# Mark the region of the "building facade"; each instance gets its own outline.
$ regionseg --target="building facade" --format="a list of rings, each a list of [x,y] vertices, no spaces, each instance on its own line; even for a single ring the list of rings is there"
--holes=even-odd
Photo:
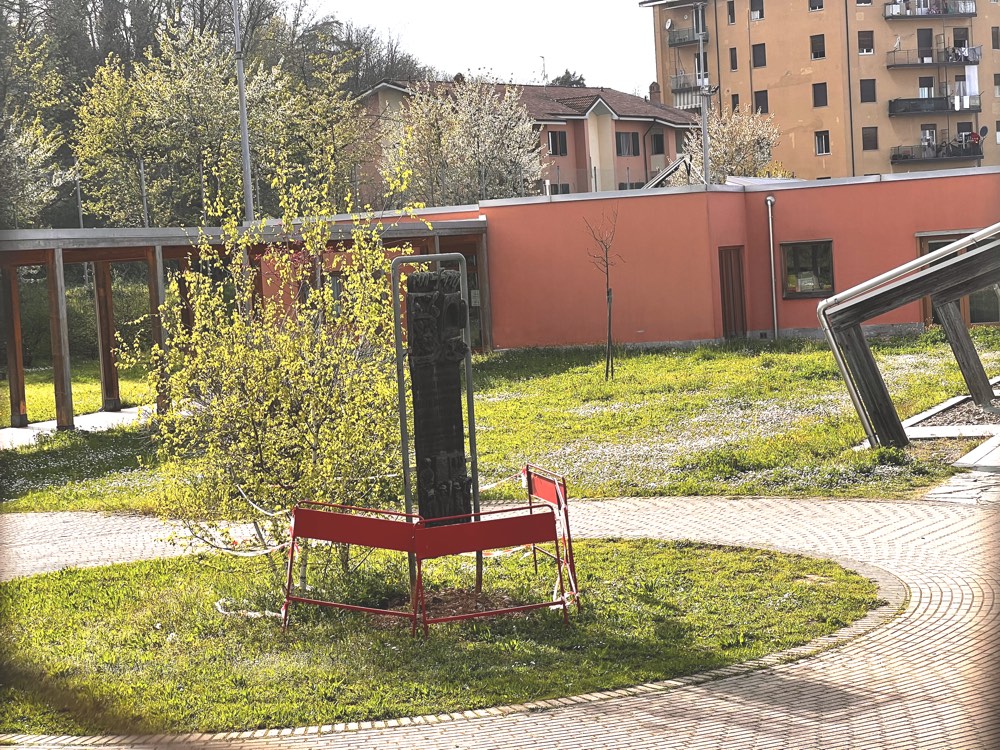
[[[697,125],[697,119],[689,112],[659,103],[659,90],[652,88],[653,100],[601,87],[577,87],[526,85],[518,87],[521,100],[538,131],[544,164],[543,181],[548,181],[551,194],[560,194],[633,189],[641,187],[681,154],[686,132]],[[361,96],[371,117],[381,117],[398,112],[411,89],[408,82],[383,81]],[[436,82],[431,87],[446,87],[452,84]]]
[[[773,156],[798,177],[810,179],[994,165],[1000,165],[1000,2],[993,0],[712,0],[696,5],[682,0],[641,0],[640,5],[652,8],[658,81],[668,104],[697,112],[702,98],[698,87],[706,82],[718,87],[711,106],[728,109],[745,103],[764,113],[773,113],[783,136]]]

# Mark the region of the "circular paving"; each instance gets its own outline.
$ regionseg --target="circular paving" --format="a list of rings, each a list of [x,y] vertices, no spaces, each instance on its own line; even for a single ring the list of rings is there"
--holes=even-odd
[[[995,748],[1000,746],[1000,639],[996,625],[998,581],[996,554],[1000,533],[1000,508],[994,505],[917,502],[696,498],[626,499],[572,504],[571,509],[575,536],[657,537],[772,548],[837,559],[878,580],[891,605],[837,636],[838,646],[787,664],[779,656],[697,678],[540,704],[346,727],[312,727],[224,735],[69,738],[14,736],[0,738],[34,746],[154,747],[197,744],[223,747],[446,748],[508,748],[543,747],[592,748]],[[28,575],[71,565],[86,566],[183,552],[161,540],[173,528],[144,518],[95,514],[0,514],[0,579]],[[876,626],[896,604],[903,613]],[[816,643],[791,655],[816,652]]]

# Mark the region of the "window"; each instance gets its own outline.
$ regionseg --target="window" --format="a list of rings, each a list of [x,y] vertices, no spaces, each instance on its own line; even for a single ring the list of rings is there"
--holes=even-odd
[[[618,190],[629,190],[640,189],[643,187],[643,183],[639,182],[618,182]]]
[[[878,127],[862,127],[862,146],[863,150],[878,150]]]
[[[813,107],[825,107],[828,103],[827,83],[823,82],[824,83],[817,83],[812,85],[813,95]]]
[[[934,81],[933,76],[921,76],[918,80],[918,94],[919,98],[932,98],[934,95]]]
[[[752,64],[754,68],[758,68],[766,66],[766,47],[764,43],[752,45]]]
[[[994,96],[1000,99],[1000,73],[994,73]]]
[[[861,6],[868,6],[872,5],[872,0],[856,0],[856,5]]]
[[[737,48],[729,48],[730,68],[731,71],[735,71],[738,70],[737,52]]]
[[[568,194],[571,192],[569,183],[560,183],[552,186],[554,189],[553,194]]]
[[[921,138],[921,145],[933,147],[937,142],[937,126],[933,123],[920,124]],[[933,155],[934,151],[930,151],[930,155]]]
[[[874,31],[858,31],[858,54],[863,55],[870,54],[874,54]]]
[[[992,48],[995,50],[1000,50],[1000,27],[995,26],[991,28],[992,42]]]
[[[726,7],[727,5],[727,22],[730,26],[735,24],[735,0],[727,0]]]
[[[640,154],[639,145],[639,136],[638,132],[618,132],[616,135],[616,152],[618,156],[637,156]]]
[[[739,110],[739,106],[740,100],[738,94],[731,94],[731,106],[733,111]]]
[[[766,89],[762,91],[756,91],[753,93],[754,101],[754,109],[756,112],[765,114],[769,113],[768,104],[768,93]]]
[[[815,60],[825,58],[825,36],[822,34],[810,36],[811,59]]]
[[[783,264],[783,298],[808,297],[828,297],[833,291],[832,250],[832,241],[797,243],[783,243],[781,247]]]
[[[567,156],[567,148],[566,131],[549,131],[548,134],[549,153],[553,156]]]
[[[876,102],[876,79],[860,79],[860,102]]]
[[[651,139],[651,154],[656,155],[663,155],[665,152],[664,133],[653,133]]]
[[[808,0],[808,7],[809,11],[815,11],[822,10],[824,6],[823,0]]]
[[[764,19],[764,4],[763,0],[750,0],[750,16],[751,20],[760,20]]]
[[[817,155],[830,155],[830,142],[829,131],[815,131],[815,150]]]

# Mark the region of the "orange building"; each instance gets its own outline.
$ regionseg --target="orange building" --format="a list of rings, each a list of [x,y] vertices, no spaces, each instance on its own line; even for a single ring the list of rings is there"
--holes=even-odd
[[[1000,5],[994,0],[843,0],[640,0],[639,5],[651,8],[658,82],[665,92],[664,101],[698,113],[703,84],[717,89],[709,101],[716,110],[746,105],[773,115],[783,137],[773,156],[798,177],[810,179],[1000,164]]]
[[[521,100],[538,130],[544,162],[543,179],[549,182],[552,195],[639,188],[678,157],[682,150],[685,132],[699,124],[690,113],[659,103],[659,90],[653,85],[649,99],[601,87],[575,87],[530,85],[520,86]],[[411,91],[407,82],[383,81],[360,96],[371,117],[381,117],[398,111]],[[436,82],[431,87],[446,87],[452,84]],[[502,92],[506,84],[495,84]],[[544,186],[540,185],[537,193],[544,193]]]

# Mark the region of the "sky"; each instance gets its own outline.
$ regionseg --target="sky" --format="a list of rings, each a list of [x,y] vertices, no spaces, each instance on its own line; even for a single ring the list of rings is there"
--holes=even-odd
[[[424,63],[451,75],[470,72],[488,74],[498,79],[522,84],[543,83],[543,64],[549,79],[569,70],[582,74],[588,86],[602,86],[645,96],[655,76],[652,9],[638,7],[639,0],[422,0],[313,0],[312,6],[321,14],[333,14],[338,20],[375,28],[384,35],[398,38],[401,47]]]

